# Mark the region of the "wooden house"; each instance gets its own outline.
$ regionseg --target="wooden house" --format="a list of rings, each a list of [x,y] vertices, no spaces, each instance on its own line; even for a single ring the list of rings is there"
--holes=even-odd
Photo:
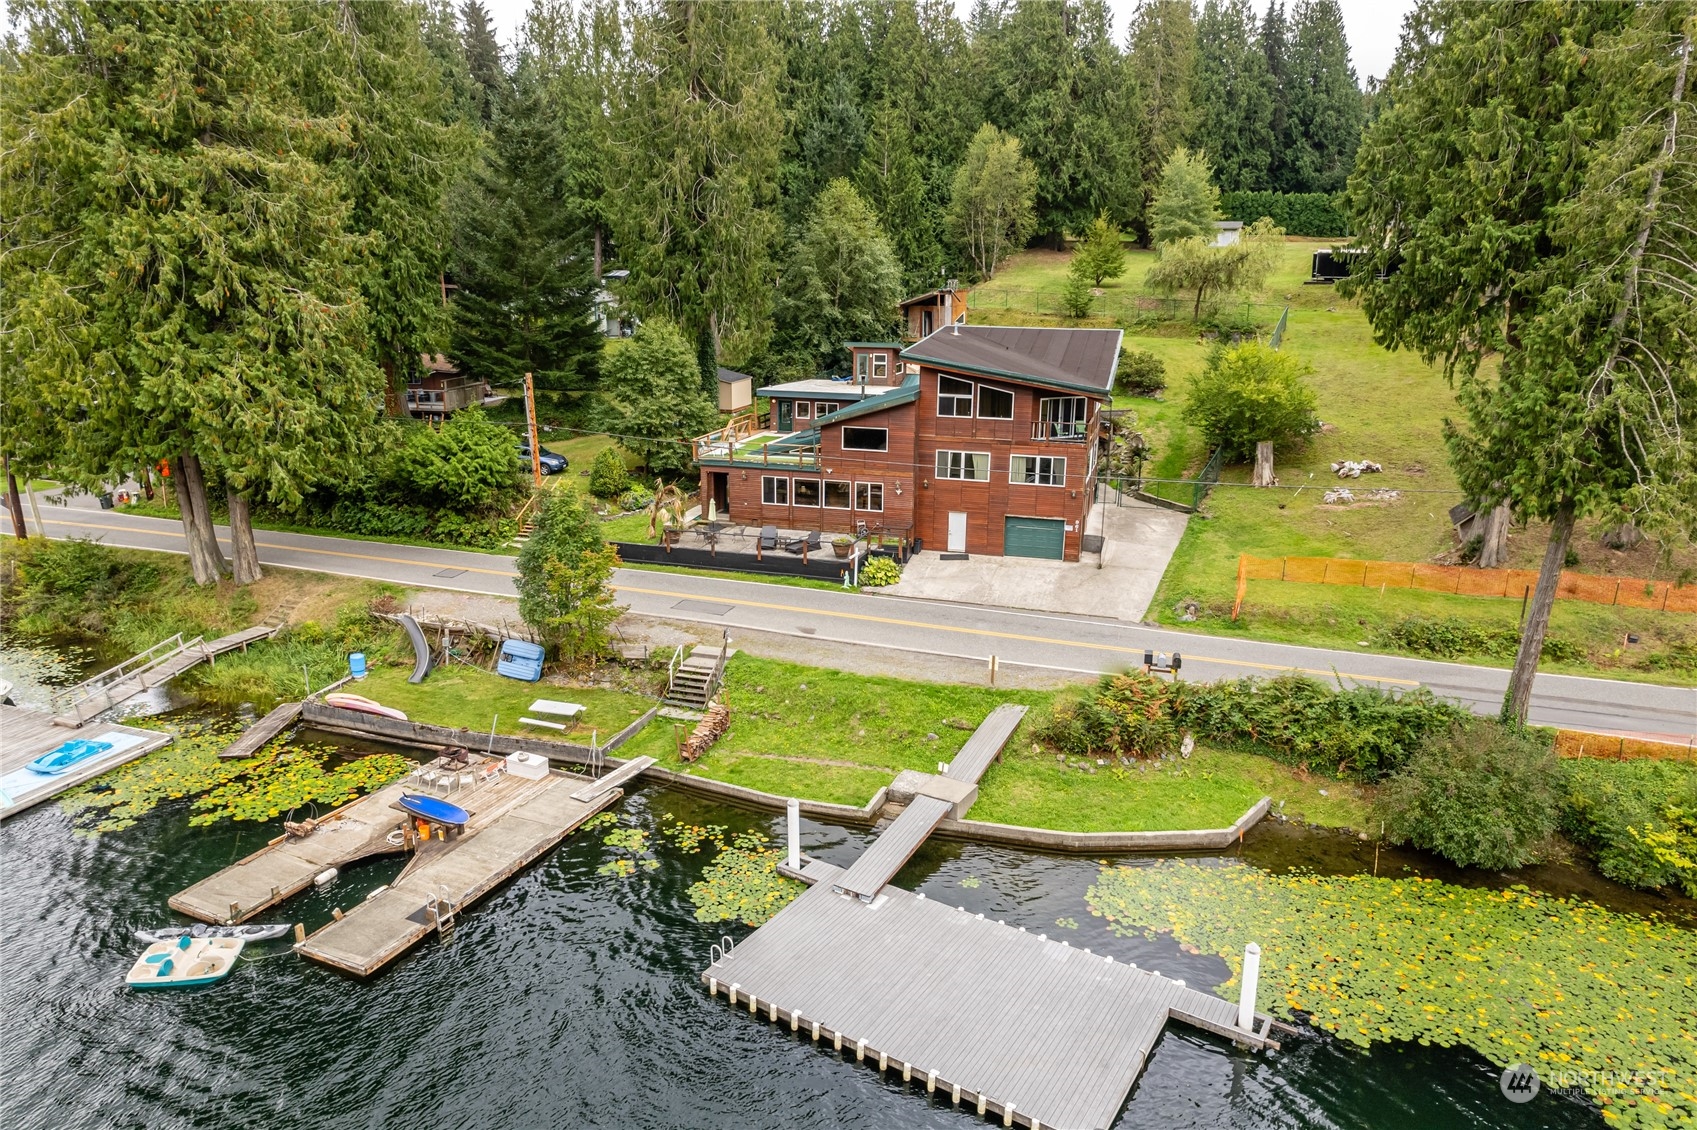
[[[420,354],[423,373],[409,378],[405,402],[408,413],[415,418],[439,424],[448,416],[466,407],[480,405],[488,392],[486,382],[469,377],[442,354]]]
[[[928,336],[937,330],[953,324],[966,324],[968,291],[959,287],[958,280],[950,279],[944,287],[905,299],[898,304],[903,324],[903,333],[907,341],[912,342]]]

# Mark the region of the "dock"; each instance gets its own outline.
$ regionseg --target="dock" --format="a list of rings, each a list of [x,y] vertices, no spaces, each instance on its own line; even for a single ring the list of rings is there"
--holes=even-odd
[[[173,734],[112,723],[93,726],[86,733],[72,734],[56,724],[53,715],[27,708],[0,704],[0,819],[6,819],[174,741]],[[28,763],[73,739],[109,743],[110,749],[71,766],[65,773],[48,777],[27,770]]]
[[[243,759],[251,757],[282,732],[299,720],[304,705],[300,701],[280,704],[248,728],[237,740],[220,752],[221,759]]]
[[[164,684],[203,662],[215,662],[218,656],[275,635],[280,630],[281,624],[261,624],[209,641],[199,637],[185,641],[180,632],[121,663],[55,695],[54,708],[58,713],[53,722],[63,727],[80,727],[101,713],[150,688]]]
[[[169,899],[172,909],[210,923],[246,922],[311,886],[317,874],[371,857],[411,851],[412,857],[394,881],[295,945],[297,954],[358,976],[369,977],[430,936],[450,930],[457,915],[545,854],[590,817],[624,796],[616,781],[628,780],[653,761],[640,757],[594,783],[556,769],[535,780],[504,772],[445,795],[471,817],[462,833],[415,843],[408,831],[409,818],[396,804],[403,792],[421,792],[421,782],[408,778],[353,802],[320,820],[308,835],[283,835],[256,852]]]
[[[810,888],[743,941],[717,946],[701,978],[714,998],[723,993],[733,1006],[874,1066],[1008,1126],[1073,1130],[1107,1130],[1116,1120],[1167,1022],[1182,1022],[1253,1049],[1277,1048],[1272,1017],[1249,1009],[1240,1026],[1240,1006],[1151,971],[889,885],[890,881],[942,819],[961,816],[976,798],[977,781],[1006,744],[1025,711],[999,706],[941,775],[905,773],[890,790],[909,798],[906,807],[848,869],[801,856],[792,801],[790,860],[779,870]]]

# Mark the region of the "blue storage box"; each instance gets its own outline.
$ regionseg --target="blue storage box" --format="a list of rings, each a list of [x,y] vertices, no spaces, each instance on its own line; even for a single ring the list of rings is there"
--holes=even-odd
[[[502,643],[496,670],[498,674],[523,681],[536,682],[541,678],[545,651],[542,646],[528,641],[509,639]]]

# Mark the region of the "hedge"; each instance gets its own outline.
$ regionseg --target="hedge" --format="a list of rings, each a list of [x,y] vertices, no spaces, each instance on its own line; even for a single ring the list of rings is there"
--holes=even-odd
[[[1225,218],[1250,223],[1266,215],[1289,235],[1306,236],[1342,236],[1348,233],[1348,221],[1335,196],[1321,193],[1280,193],[1268,191],[1222,192],[1220,207]]]

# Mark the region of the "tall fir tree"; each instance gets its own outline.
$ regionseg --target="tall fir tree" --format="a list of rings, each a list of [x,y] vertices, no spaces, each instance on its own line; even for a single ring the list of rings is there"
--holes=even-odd
[[[1247,0],[1207,0],[1197,23],[1197,61],[1193,88],[1198,110],[1191,144],[1205,153],[1214,167],[1221,189],[1227,191],[1265,190],[1270,187],[1269,173],[1275,141],[1272,124],[1274,97],[1265,57],[1255,38],[1255,21]]]
[[[1340,192],[1352,168],[1364,120],[1364,100],[1351,65],[1342,16],[1336,0],[1299,0],[1295,9],[1288,75],[1288,143],[1284,149],[1287,178],[1282,186],[1286,192]]]
[[[691,341],[705,343],[719,362],[733,366],[760,351],[771,331],[772,257],[779,226],[775,209],[782,124],[777,92],[783,61],[765,26],[766,15],[759,7],[730,0],[649,0],[632,17],[630,57],[618,91],[614,128],[619,139],[610,189],[616,206],[612,221],[624,261],[633,271],[623,294],[639,311],[673,317]]]
[[[1270,122],[1273,144],[1268,173],[1269,184],[1277,191],[1295,191],[1291,186],[1290,127],[1288,109],[1288,81],[1290,41],[1290,25],[1282,0],[1270,0],[1260,25],[1257,42],[1265,61],[1272,98],[1272,113]]]
[[[939,240],[936,211],[931,204],[922,163],[913,150],[913,134],[903,111],[892,107],[879,110],[875,114],[855,181],[858,190],[877,216],[901,265],[906,289],[919,292],[937,281],[943,266],[943,251]]]
[[[480,0],[467,0],[460,9],[463,49],[470,77],[473,83],[472,95],[480,116],[485,123],[491,120],[504,95],[507,79],[502,50],[491,25],[489,13]]]
[[[898,331],[896,308],[902,289],[901,267],[877,217],[845,178],[832,181],[815,199],[807,227],[797,241],[778,281],[777,346],[805,371],[846,368],[845,341],[887,340]]]
[[[1190,0],[1141,0],[1132,18],[1128,38],[1128,61],[1135,92],[1134,124],[1138,135],[1142,204],[1138,216],[1139,228],[1148,236],[1147,216],[1165,164],[1175,149],[1186,143],[1194,128],[1193,80],[1196,60],[1196,30]]]

